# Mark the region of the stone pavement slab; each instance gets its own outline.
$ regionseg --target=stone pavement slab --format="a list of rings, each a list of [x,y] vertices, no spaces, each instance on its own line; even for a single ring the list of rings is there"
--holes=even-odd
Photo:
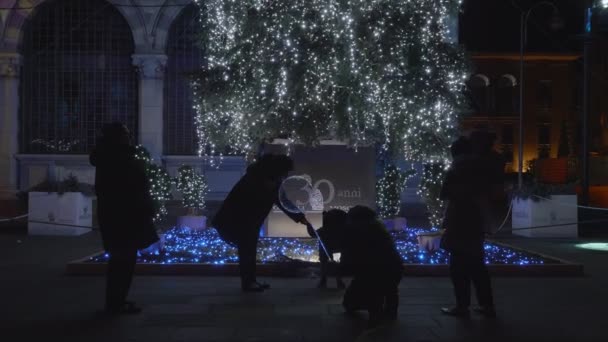
[[[608,327],[605,310],[608,306],[608,254],[577,250],[573,247],[574,241],[560,240],[509,240],[522,246],[585,264],[586,276],[574,278],[494,278],[493,282],[499,318],[491,321],[474,315],[468,320],[442,316],[438,307],[453,303],[451,283],[446,277],[405,277],[400,286],[401,299],[398,322],[369,332],[363,331],[367,315],[345,316],[341,306],[343,292],[333,288],[322,290],[316,288],[317,279],[307,278],[266,278],[273,288],[260,294],[240,293],[239,280],[233,277],[181,277],[141,276],[135,278],[131,298],[144,306],[144,312],[139,316],[110,318],[98,312],[103,301],[104,278],[99,276],[64,276],[65,263],[99,249],[99,238],[94,234],[77,238],[10,236],[0,235],[0,341],[143,341],[147,342],[198,341],[332,341],[608,341]]]

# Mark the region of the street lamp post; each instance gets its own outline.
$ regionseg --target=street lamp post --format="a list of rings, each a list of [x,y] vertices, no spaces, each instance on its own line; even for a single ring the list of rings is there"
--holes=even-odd
[[[543,1],[536,4],[527,10],[521,12],[520,23],[520,67],[519,88],[520,92],[519,97],[519,147],[518,156],[519,160],[518,171],[518,187],[521,191],[523,183],[523,162],[524,134],[524,122],[523,118],[524,108],[524,53],[527,36],[527,23],[530,16],[534,9],[546,5],[552,7],[554,11],[553,14],[553,25],[557,24],[559,17],[559,10],[553,2]]]

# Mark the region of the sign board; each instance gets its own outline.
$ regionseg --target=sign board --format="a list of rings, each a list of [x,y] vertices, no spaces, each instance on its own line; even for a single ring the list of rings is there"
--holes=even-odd
[[[285,196],[306,215],[308,219],[316,228],[320,227],[322,220],[322,212],[333,209],[341,209],[346,211],[350,208],[357,205],[364,205],[375,209],[375,148],[366,147],[355,150],[343,145],[322,145],[314,148],[301,146],[296,146],[290,155],[294,160],[294,170],[284,183]],[[274,208],[270,214],[266,226],[266,236],[295,237],[307,236],[305,227],[292,221],[278,208]],[[268,153],[285,153],[284,147],[279,145],[272,145],[266,149]]]

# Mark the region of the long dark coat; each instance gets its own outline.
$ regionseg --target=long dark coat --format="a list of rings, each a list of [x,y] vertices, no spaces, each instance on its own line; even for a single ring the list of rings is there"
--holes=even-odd
[[[487,189],[487,176],[480,164],[481,160],[477,157],[468,156],[456,158],[447,172],[440,195],[441,200],[447,200],[448,204],[444,216],[443,226],[445,230],[442,240],[442,247],[451,252],[458,252],[477,255],[483,252],[484,230],[484,216],[481,203]]]
[[[217,229],[222,239],[229,244],[237,245],[244,239],[257,239],[262,224],[274,205],[278,206],[291,218],[297,222],[303,218],[303,214],[292,213],[284,209],[279,200],[280,179],[270,176],[264,166],[259,163],[255,163],[248,167],[246,174],[240,179],[230,192],[212,221],[212,226]]]
[[[153,218],[155,214],[155,207],[152,199],[143,161],[137,160],[135,156],[135,150],[134,146],[107,143],[100,141],[90,156],[90,163],[96,167],[95,182],[95,188],[97,199],[98,218],[104,247],[107,252],[117,249],[141,249],[147,247],[159,239],[153,224]]]
[[[343,274],[351,274],[353,278],[344,295],[343,303],[346,307],[369,310],[379,299],[381,304],[387,294],[396,294],[397,288],[403,274],[403,261],[396,248],[393,239],[380,221],[376,220],[372,222],[356,222],[349,227],[349,237],[346,242],[344,250],[341,256],[340,267]],[[386,306],[394,304],[386,302]]]
[[[345,273],[350,273],[356,278],[373,280],[375,282],[393,282],[397,279],[400,279],[403,272],[403,261],[397,250],[393,239],[386,229],[383,223],[377,220],[370,222],[354,222],[348,228],[349,233],[344,244],[340,262],[340,266]]]

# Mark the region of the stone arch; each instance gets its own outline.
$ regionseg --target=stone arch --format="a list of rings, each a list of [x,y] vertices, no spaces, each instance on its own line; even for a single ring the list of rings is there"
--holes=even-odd
[[[171,6],[165,6],[161,7],[153,23],[151,28],[155,38],[154,43],[154,50],[163,53],[165,53],[167,45],[167,41],[169,37],[169,33],[171,26],[173,23],[183,11],[183,10],[196,1],[190,0],[173,0],[171,2]],[[171,0],[167,0],[164,2],[166,3]]]
[[[133,0],[104,0],[116,8],[129,24],[137,53],[159,53],[165,50],[168,31],[171,23],[183,8],[192,2],[192,0],[165,0],[156,7],[152,6],[141,7]],[[45,2],[62,0],[14,0],[6,6],[12,8],[5,17],[5,23],[0,15],[0,51],[15,52],[19,51],[22,38],[24,25],[36,10],[38,6]]]
[[[138,119],[137,75],[131,61],[135,47],[129,24],[122,14],[110,3],[105,0],[53,0],[42,3],[28,18],[27,24],[22,27],[22,36],[19,48],[23,56],[20,81],[21,86],[19,116],[21,128],[20,151],[24,153],[87,153],[95,143],[95,135],[104,123],[115,121],[124,122],[137,138]]]
[[[117,10],[125,19],[130,26],[136,53],[139,51],[147,51],[150,44],[150,40],[147,34],[145,17],[141,10],[133,0],[104,0],[114,5]]]
[[[518,85],[517,79],[513,75],[509,74],[505,74],[500,76],[496,83],[495,94],[496,104],[495,102],[496,112],[500,115],[511,115],[516,112],[516,108],[519,100],[516,93],[516,88]]]
[[[490,104],[490,95],[489,91],[490,81],[489,77],[483,74],[476,74],[471,76],[467,83],[467,86],[469,90],[470,101],[473,108],[476,113],[483,115],[487,115],[489,110]]]
[[[37,7],[48,0],[32,0],[28,1],[16,0],[6,7],[11,7],[6,18],[6,22],[4,23],[0,38],[0,46],[3,52],[18,52],[21,44],[23,33],[23,27],[27,20],[35,11]]]
[[[502,87],[514,87],[518,85],[517,80],[515,76],[511,74],[504,74],[499,78],[498,85]]]
[[[7,51],[15,52],[19,51],[23,35],[23,31],[24,25],[42,3],[50,1],[61,1],[59,0],[14,0],[8,7],[12,8],[6,17],[6,23],[0,27],[4,27],[0,31],[0,50]],[[114,5],[121,15],[125,18],[131,29],[136,51],[144,49],[149,45],[149,40],[146,34],[146,30],[145,19],[141,12],[141,9],[131,0],[106,0],[110,5]]]
[[[488,76],[479,73],[472,76],[471,77],[469,81],[471,84],[471,86],[480,86],[482,85],[486,87],[490,86],[490,80]]]

